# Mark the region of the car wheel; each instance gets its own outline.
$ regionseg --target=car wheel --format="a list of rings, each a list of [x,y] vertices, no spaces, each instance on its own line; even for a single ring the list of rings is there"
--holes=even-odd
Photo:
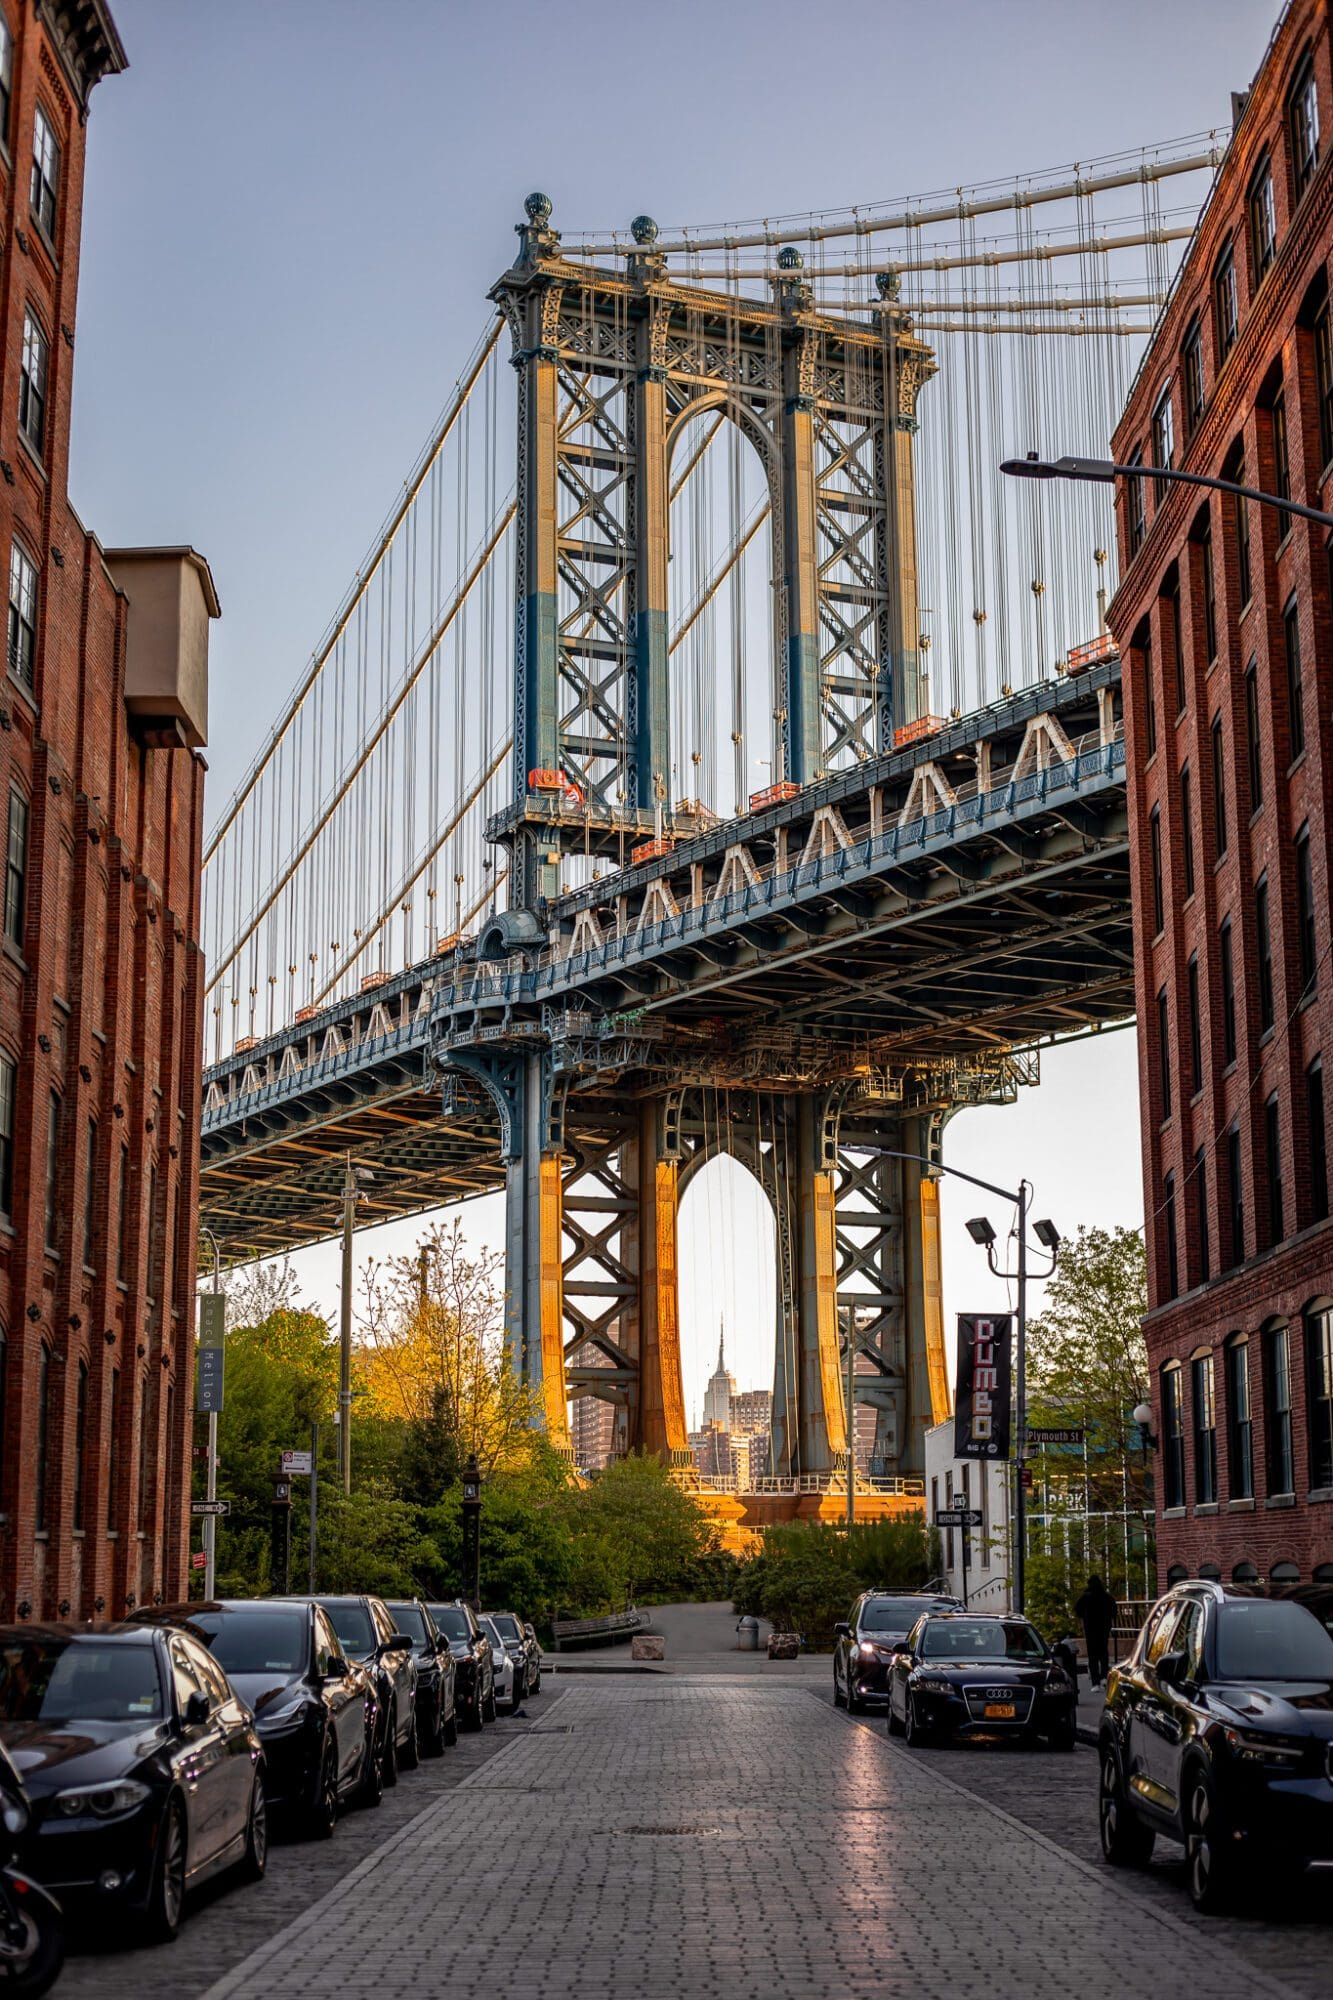
[[[362,1778],[356,1793],[357,1802],[367,1808],[375,1808],[381,1804],[384,1790],[382,1761],[373,1730],[365,1747]]]
[[[441,1694],[437,1705],[434,1720],[430,1728],[421,1736],[420,1743],[421,1754],[425,1757],[434,1758],[441,1756],[447,1740],[445,1729],[445,1720],[442,1704],[443,1698]]]
[[[895,1736],[901,1736],[904,1732],[904,1725],[897,1715],[893,1705],[891,1692],[888,1703],[888,1734]]]
[[[386,1711],[385,1733],[381,1756],[381,1770],[383,1787],[388,1790],[396,1786],[398,1779],[398,1749],[395,1711]]]
[[[179,1931],[184,1909],[186,1873],[186,1835],[185,1814],[179,1799],[172,1798],[167,1805],[158,1840],[158,1852],[143,1924],[145,1935],[153,1941],[162,1942],[174,1940]]]
[[[494,1723],[497,1718],[497,1706],[494,1684],[485,1700],[483,1707],[483,1722],[488,1723]]]
[[[1201,1768],[1188,1777],[1186,1829],[1186,1864],[1189,1893],[1196,1909],[1205,1914],[1218,1914],[1230,1909],[1234,1902],[1236,1886],[1235,1865],[1218,1812],[1216,1796],[1210,1779]]]
[[[443,1719],[441,1727],[442,1742],[443,1746],[452,1747],[457,1745],[459,1734],[459,1725],[456,1707]]]
[[[405,1742],[401,1747],[399,1754],[400,1765],[403,1770],[413,1770],[419,1767],[420,1757],[419,1725],[414,1701],[412,1711],[412,1724]]]
[[[521,1675],[516,1674],[513,1686],[513,1693],[511,1703],[511,1711],[516,1711],[521,1706],[527,1695],[527,1686],[526,1671]]]
[[[261,1880],[265,1874],[268,1847],[267,1805],[262,1774],[257,1772],[252,1790],[246,1833],[246,1842],[240,1870],[243,1879],[253,1882]]]
[[[1110,1744],[1104,1744],[1101,1751],[1099,1795],[1099,1827],[1103,1856],[1110,1865],[1122,1868],[1145,1868],[1151,1859],[1155,1842],[1155,1833],[1143,1823],[1125,1797],[1118,1759]]]
[[[909,1747],[924,1747],[934,1741],[933,1732],[929,1731],[923,1726],[918,1717],[914,1697],[909,1693],[906,1699],[904,1730],[905,1738]]]
[[[321,1762],[314,1796],[303,1814],[303,1831],[312,1839],[326,1839],[331,1837],[336,1827],[338,1808],[338,1770],[336,1748],[331,1741],[326,1745]]]
[[[64,1965],[65,1947],[62,1918],[56,1909],[44,1900],[27,1898],[13,1909],[13,1928],[8,1936],[0,1935],[0,1990],[36,1996],[46,1993],[56,1981]]]
[[[835,1707],[842,1706],[844,1701],[843,1693],[836,1662],[835,1660],[833,1672],[833,1698]]]

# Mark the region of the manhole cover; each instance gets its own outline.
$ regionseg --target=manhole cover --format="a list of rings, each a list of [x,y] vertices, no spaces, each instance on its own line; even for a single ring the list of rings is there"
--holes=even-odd
[[[573,1732],[573,1725],[567,1724],[563,1725],[533,1726],[524,1733],[534,1736],[567,1736]]]
[[[632,1836],[661,1837],[727,1837],[727,1830],[718,1825],[683,1823],[649,1825],[632,1825],[625,1828],[625,1833]]]

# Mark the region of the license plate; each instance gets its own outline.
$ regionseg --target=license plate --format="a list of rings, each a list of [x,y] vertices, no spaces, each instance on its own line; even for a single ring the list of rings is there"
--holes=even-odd
[[[1009,1703],[987,1703],[984,1707],[984,1719],[1009,1720],[1014,1719],[1016,1712],[1015,1704]]]

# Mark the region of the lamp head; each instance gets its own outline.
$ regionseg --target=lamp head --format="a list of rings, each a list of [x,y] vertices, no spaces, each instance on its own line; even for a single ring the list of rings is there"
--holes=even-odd
[[[1039,1241],[1049,1252],[1054,1253],[1058,1250],[1061,1240],[1059,1231],[1050,1219],[1042,1218],[1034,1222],[1034,1231]]]
[[[1133,1421],[1142,1428],[1146,1429],[1152,1424],[1153,1412],[1150,1404],[1144,1402],[1136,1405],[1132,1412]]]
[[[969,1234],[978,1246],[989,1248],[996,1240],[994,1229],[986,1217],[977,1217],[969,1220],[966,1225]]]

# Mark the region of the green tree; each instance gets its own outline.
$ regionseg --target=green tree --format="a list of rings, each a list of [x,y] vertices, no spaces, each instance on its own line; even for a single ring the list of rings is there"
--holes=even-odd
[[[654,1456],[636,1454],[608,1465],[585,1489],[571,1488],[564,1499],[564,1515],[579,1542],[592,1542],[597,1552],[584,1551],[584,1589],[592,1590],[592,1575],[622,1605],[626,1602],[672,1602],[688,1591],[697,1563],[715,1544],[716,1532],[705,1511]]]
[[[1048,1288],[1045,1309],[1028,1327],[1028,1422],[1040,1426],[1079,1426],[1086,1431],[1088,1451],[1057,1458],[1052,1453],[1038,1471],[1076,1487],[1081,1499],[1086,1478],[1089,1510],[1107,1512],[1148,1506],[1146,1464],[1132,1410],[1148,1399],[1149,1375],[1142,1323],[1147,1307],[1145,1252],[1141,1232],[1120,1227],[1109,1231],[1081,1226],[1074,1240],[1065,1243]]]
[[[217,1543],[218,1589],[224,1594],[253,1594],[268,1587],[272,1485],[282,1449],[307,1445],[312,1422],[330,1427],[337,1394],[337,1354],[324,1320],[306,1310],[278,1307],[261,1324],[234,1326],[227,1336],[224,1407],[219,1418],[219,1496],[230,1502],[230,1514],[219,1520]]]
[[[733,1602],[737,1613],[767,1617],[778,1629],[799,1631],[812,1646],[830,1646],[835,1622],[846,1617],[849,1607],[861,1590],[872,1588],[909,1591],[921,1588],[931,1575],[932,1541],[922,1514],[855,1525],[851,1531],[832,1523],[812,1522],[772,1527],[765,1532],[760,1550],[738,1566]]]

